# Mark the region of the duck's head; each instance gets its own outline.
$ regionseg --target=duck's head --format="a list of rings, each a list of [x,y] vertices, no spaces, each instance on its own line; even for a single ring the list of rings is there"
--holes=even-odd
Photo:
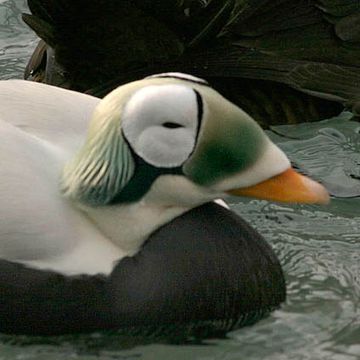
[[[87,206],[101,206],[145,201],[171,206],[193,207],[226,194],[249,196],[278,201],[309,203],[327,203],[329,198],[327,191],[319,184],[295,172],[286,156],[268,137],[253,119],[210,87],[205,81],[188,75],[173,73],[157,75],[119,87],[101,101],[95,111],[86,142],[78,154],[65,168],[63,179],[63,192],[73,200]]]

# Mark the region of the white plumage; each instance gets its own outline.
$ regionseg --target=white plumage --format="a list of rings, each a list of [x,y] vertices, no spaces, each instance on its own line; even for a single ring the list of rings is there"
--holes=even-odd
[[[91,114],[99,100],[90,96],[40,84],[22,81],[12,80],[0,82],[0,238],[0,257],[10,260],[26,263],[34,267],[47,268],[69,274],[85,272],[86,273],[110,272],[113,266],[113,262],[125,255],[122,251],[102,235],[83,213],[73,208],[59,193],[59,181],[62,169],[65,163],[83,143]]]

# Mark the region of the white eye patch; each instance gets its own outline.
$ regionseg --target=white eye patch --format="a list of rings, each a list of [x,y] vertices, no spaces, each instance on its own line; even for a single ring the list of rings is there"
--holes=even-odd
[[[195,91],[191,88],[181,85],[151,85],[138,90],[129,100],[124,109],[122,117],[122,127],[123,133],[135,153],[151,165],[158,167],[163,167],[167,168],[180,166],[186,161],[194,149],[198,127],[198,105]]]

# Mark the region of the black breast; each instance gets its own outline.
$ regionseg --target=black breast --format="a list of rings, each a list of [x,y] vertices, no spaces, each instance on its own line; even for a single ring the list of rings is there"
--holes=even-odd
[[[122,259],[116,266],[110,276],[64,276],[52,272],[30,269],[22,265],[0,260],[0,331],[8,333],[37,334],[49,335],[78,332],[88,332],[101,329],[122,329],[129,333],[181,333],[186,336],[206,336],[216,333],[222,333],[257,320],[278,306],[285,298],[285,283],[281,267],[272,249],[259,234],[237,215],[211,202],[192,210],[156,231],[145,244],[142,250],[135,256]]]

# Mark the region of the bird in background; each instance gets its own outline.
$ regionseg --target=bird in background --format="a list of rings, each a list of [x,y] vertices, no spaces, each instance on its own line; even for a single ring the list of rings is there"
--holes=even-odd
[[[356,115],[359,111],[360,85],[360,2],[353,0],[116,0],[27,0],[31,14],[23,14],[23,19],[37,34],[41,39],[30,60],[25,71],[25,78],[71,89],[102,97],[119,85],[158,72],[178,71],[185,72],[207,79],[215,88],[253,117],[265,128],[271,125],[315,121],[338,115],[346,107]]]

